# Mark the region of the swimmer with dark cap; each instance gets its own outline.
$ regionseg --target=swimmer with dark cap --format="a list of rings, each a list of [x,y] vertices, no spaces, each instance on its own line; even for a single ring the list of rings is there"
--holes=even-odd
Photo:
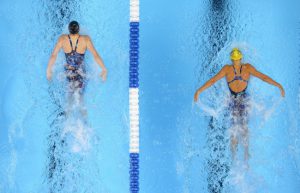
[[[50,80],[52,79],[52,68],[55,62],[60,49],[63,49],[66,58],[65,71],[67,79],[70,84],[71,91],[79,90],[80,94],[84,90],[85,84],[85,69],[84,58],[86,50],[90,51],[94,57],[95,60],[102,70],[100,75],[103,81],[105,81],[107,76],[107,70],[100,56],[94,47],[90,37],[87,35],[80,35],[79,32],[80,28],[77,21],[70,22],[68,27],[70,34],[64,34],[60,36],[56,45],[49,60],[47,70],[47,79]]]

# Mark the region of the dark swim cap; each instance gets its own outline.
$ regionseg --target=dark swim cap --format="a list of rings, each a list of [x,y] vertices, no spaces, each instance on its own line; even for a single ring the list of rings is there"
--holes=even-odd
[[[77,34],[79,31],[79,25],[77,21],[72,21],[69,23],[69,27],[68,28],[70,33],[73,34]]]

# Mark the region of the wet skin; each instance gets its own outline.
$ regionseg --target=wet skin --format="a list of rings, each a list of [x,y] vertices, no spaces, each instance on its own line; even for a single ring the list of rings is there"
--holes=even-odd
[[[84,54],[88,49],[91,52],[95,60],[102,70],[100,74],[100,78],[101,77],[103,81],[105,81],[107,76],[107,70],[104,64],[102,59],[94,47],[90,37],[88,35],[70,34],[69,35],[72,42],[73,49],[72,47],[71,47],[69,38],[67,34],[62,34],[59,38],[57,42],[49,60],[47,69],[46,74],[48,80],[50,81],[52,78],[52,69],[55,63],[58,54],[61,49],[63,49],[64,53],[69,53],[73,50],[75,49],[75,43],[78,38],[78,42],[76,52],[80,54]],[[70,87],[72,87],[72,92],[68,92],[68,98],[70,99],[68,102],[67,114],[69,114],[70,113],[68,109],[72,109],[73,106],[82,106],[83,100],[83,96],[84,95],[80,94],[77,96],[77,93],[81,93],[80,92],[81,86],[75,85],[77,84],[81,82],[82,81],[75,80],[77,81],[70,81]],[[85,109],[81,108],[81,113],[83,117],[87,117],[86,116],[87,113]],[[70,69],[71,67],[67,66],[70,64],[66,64],[66,67]],[[78,101],[75,104],[74,101]],[[77,98],[77,100],[73,99]]]
[[[202,86],[198,89],[196,91],[194,95],[194,100],[196,103],[199,97],[199,96],[203,91],[211,86],[219,80],[225,77],[227,82],[228,82],[234,79],[235,74],[232,66],[233,65],[236,70],[238,76],[240,71],[241,65],[242,65],[241,60],[232,60],[232,65],[225,65],[216,75],[209,80]],[[241,73],[241,77],[245,80],[249,80],[250,76],[254,76],[266,82],[279,88],[281,93],[282,98],[283,97],[285,96],[285,92],[281,84],[278,83],[268,76],[262,73],[255,69],[251,64],[247,63],[243,65],[242,71]],[[249,144],[248,135],[248,128],[247,124],[240,126],[242,130],[241,134],[243,139],[244,153],[244,158],[247,162],[249,155],[248,148]],[[240,80],[236,80],[229,84],[229,86],[233,92],[237,92],[237,93],[242,91],[246,88],[248,83],[244,81]],[[231,150],[233,159],[235,159],[235,156],[238,143],[238,137],[234,135],[231,135]]]
[[[87,50],[89,50],[92,54],[95,60],[102,70],[100,75],[103,81],[105,81],[107,76],[107,70],[100,56],[94,47],[90,37],[87,35],[80,35],[80,37],[78,43],[77,52],[83,54]],[[66,53],[70,53],[72,50],[68,37],[68,35],[64,34],[59,37],[58,42],[57,42],[49,60],[46,75],[47,75],[47,79],[50,80],[52,79],[52,69],[55,62],[58,54],[61,49]],[[70,34],[70,35],[72,42],[76,41],[79,35],[80,34]],[[73,46],[75,45],[74,43]]]

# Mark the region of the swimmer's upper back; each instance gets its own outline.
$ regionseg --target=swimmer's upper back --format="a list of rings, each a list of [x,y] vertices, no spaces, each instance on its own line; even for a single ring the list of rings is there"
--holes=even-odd
[[[236,69],[232,66],[234,65],[226,65],[226,78],[227,82],[232,82],[230,81],[235,80],[235,77],[241,77],[243,81],[244,80],[248,81],[250,77],[250,73],[248,69],[248,66],[251,64],[242,64],[239,69]]]
[[[242,77],[243,80],[249,80],[250,76],[250,73],[248,68],[250,64],[242,64],[240,68],[242,68],[242,71],[240,71],[240,69],[235,70],[239,73],[235,73],[234,69],[232,65],[226,65],[226,78],[227,82],[229,82],[233,80],[237,75]]]
[[[235,69],[233,65],[226,65],[225,68],[226,80],[228,84],[229,90],[230,90],[232,94],[236,94],[242,92],[246,90],[248,85],[248,81],[250,77],[249,66],[251,64],[242,64],[239,69]]]
[[[71,39],[73,43],[73,49],[71,48],[70,41],[68,35],[65,34],[61,36],[60,39],[62,42],[62,46],[63,50],[65,53],[69,53],[73,50],[75,49],[75,43],[77,40],[78,36],[70,36]],[[87,48],[87,43],[89,40],[89,36],[85,35],[80,35],[78,41],[76,52],[80,54],[84,54]]]

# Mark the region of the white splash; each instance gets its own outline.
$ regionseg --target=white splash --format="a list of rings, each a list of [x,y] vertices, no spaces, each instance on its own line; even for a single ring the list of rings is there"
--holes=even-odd
[[[249,166],[244,162],[240,160],[236,160],[233,164],[229,173],[228,179],[227,180],[233,190],[233,192],[242,193],[254,193],[261,189],[263,187],[264,181],[262,177],[255,174]]]
[[[85,152],[89,151],[91,147],[90,143],[91,139],[91,135],[92,131],[91,128],[87,127],[79,118],[72,123],[71,121],[67,121],[62,134],[62,138],[66,138],[69,140],[68,142],[70,146],[72,152],[76,153]]]
[[[196,104],[199,108],[205,112],[206,114],[215,118],[218,118],[224,110],[228,105],[228,100],[227,98],[229,97],[226,97],[222,100],[226,102],[224,102],[219,105],[218,106],[217,108],[213,108],[206,104],[199,98],[198,102]]]
[[[70,147],[70,150],[74,153],[82,153],[87,152],[90,150],[91,146],[92,128],[89,127],[86,122],[87,122],[87,111],[84,105],[83,98],[82,94],[80,93],[80,89],[75,89],[72,93],[68,95],[67,101],[66,112],[66,119],[63,130],[62,134],[62,138],[63,138],[67,139],[67,143]]]
[[[262,117],[262,119],[261,123],[260,128],[262,128],[264,123],[265,123],[269,120],[283,100],[282,97],[278,98],[276,97],[275,101],[272,97],[271,101],[273,101],[272,106],[267,106],[262,102],[258,102],[260,101],[259,99],[257,100],[251,99],[250,103],[252,111],[250,111],[254,114],[255,112],[255,116],[258,117]]]

